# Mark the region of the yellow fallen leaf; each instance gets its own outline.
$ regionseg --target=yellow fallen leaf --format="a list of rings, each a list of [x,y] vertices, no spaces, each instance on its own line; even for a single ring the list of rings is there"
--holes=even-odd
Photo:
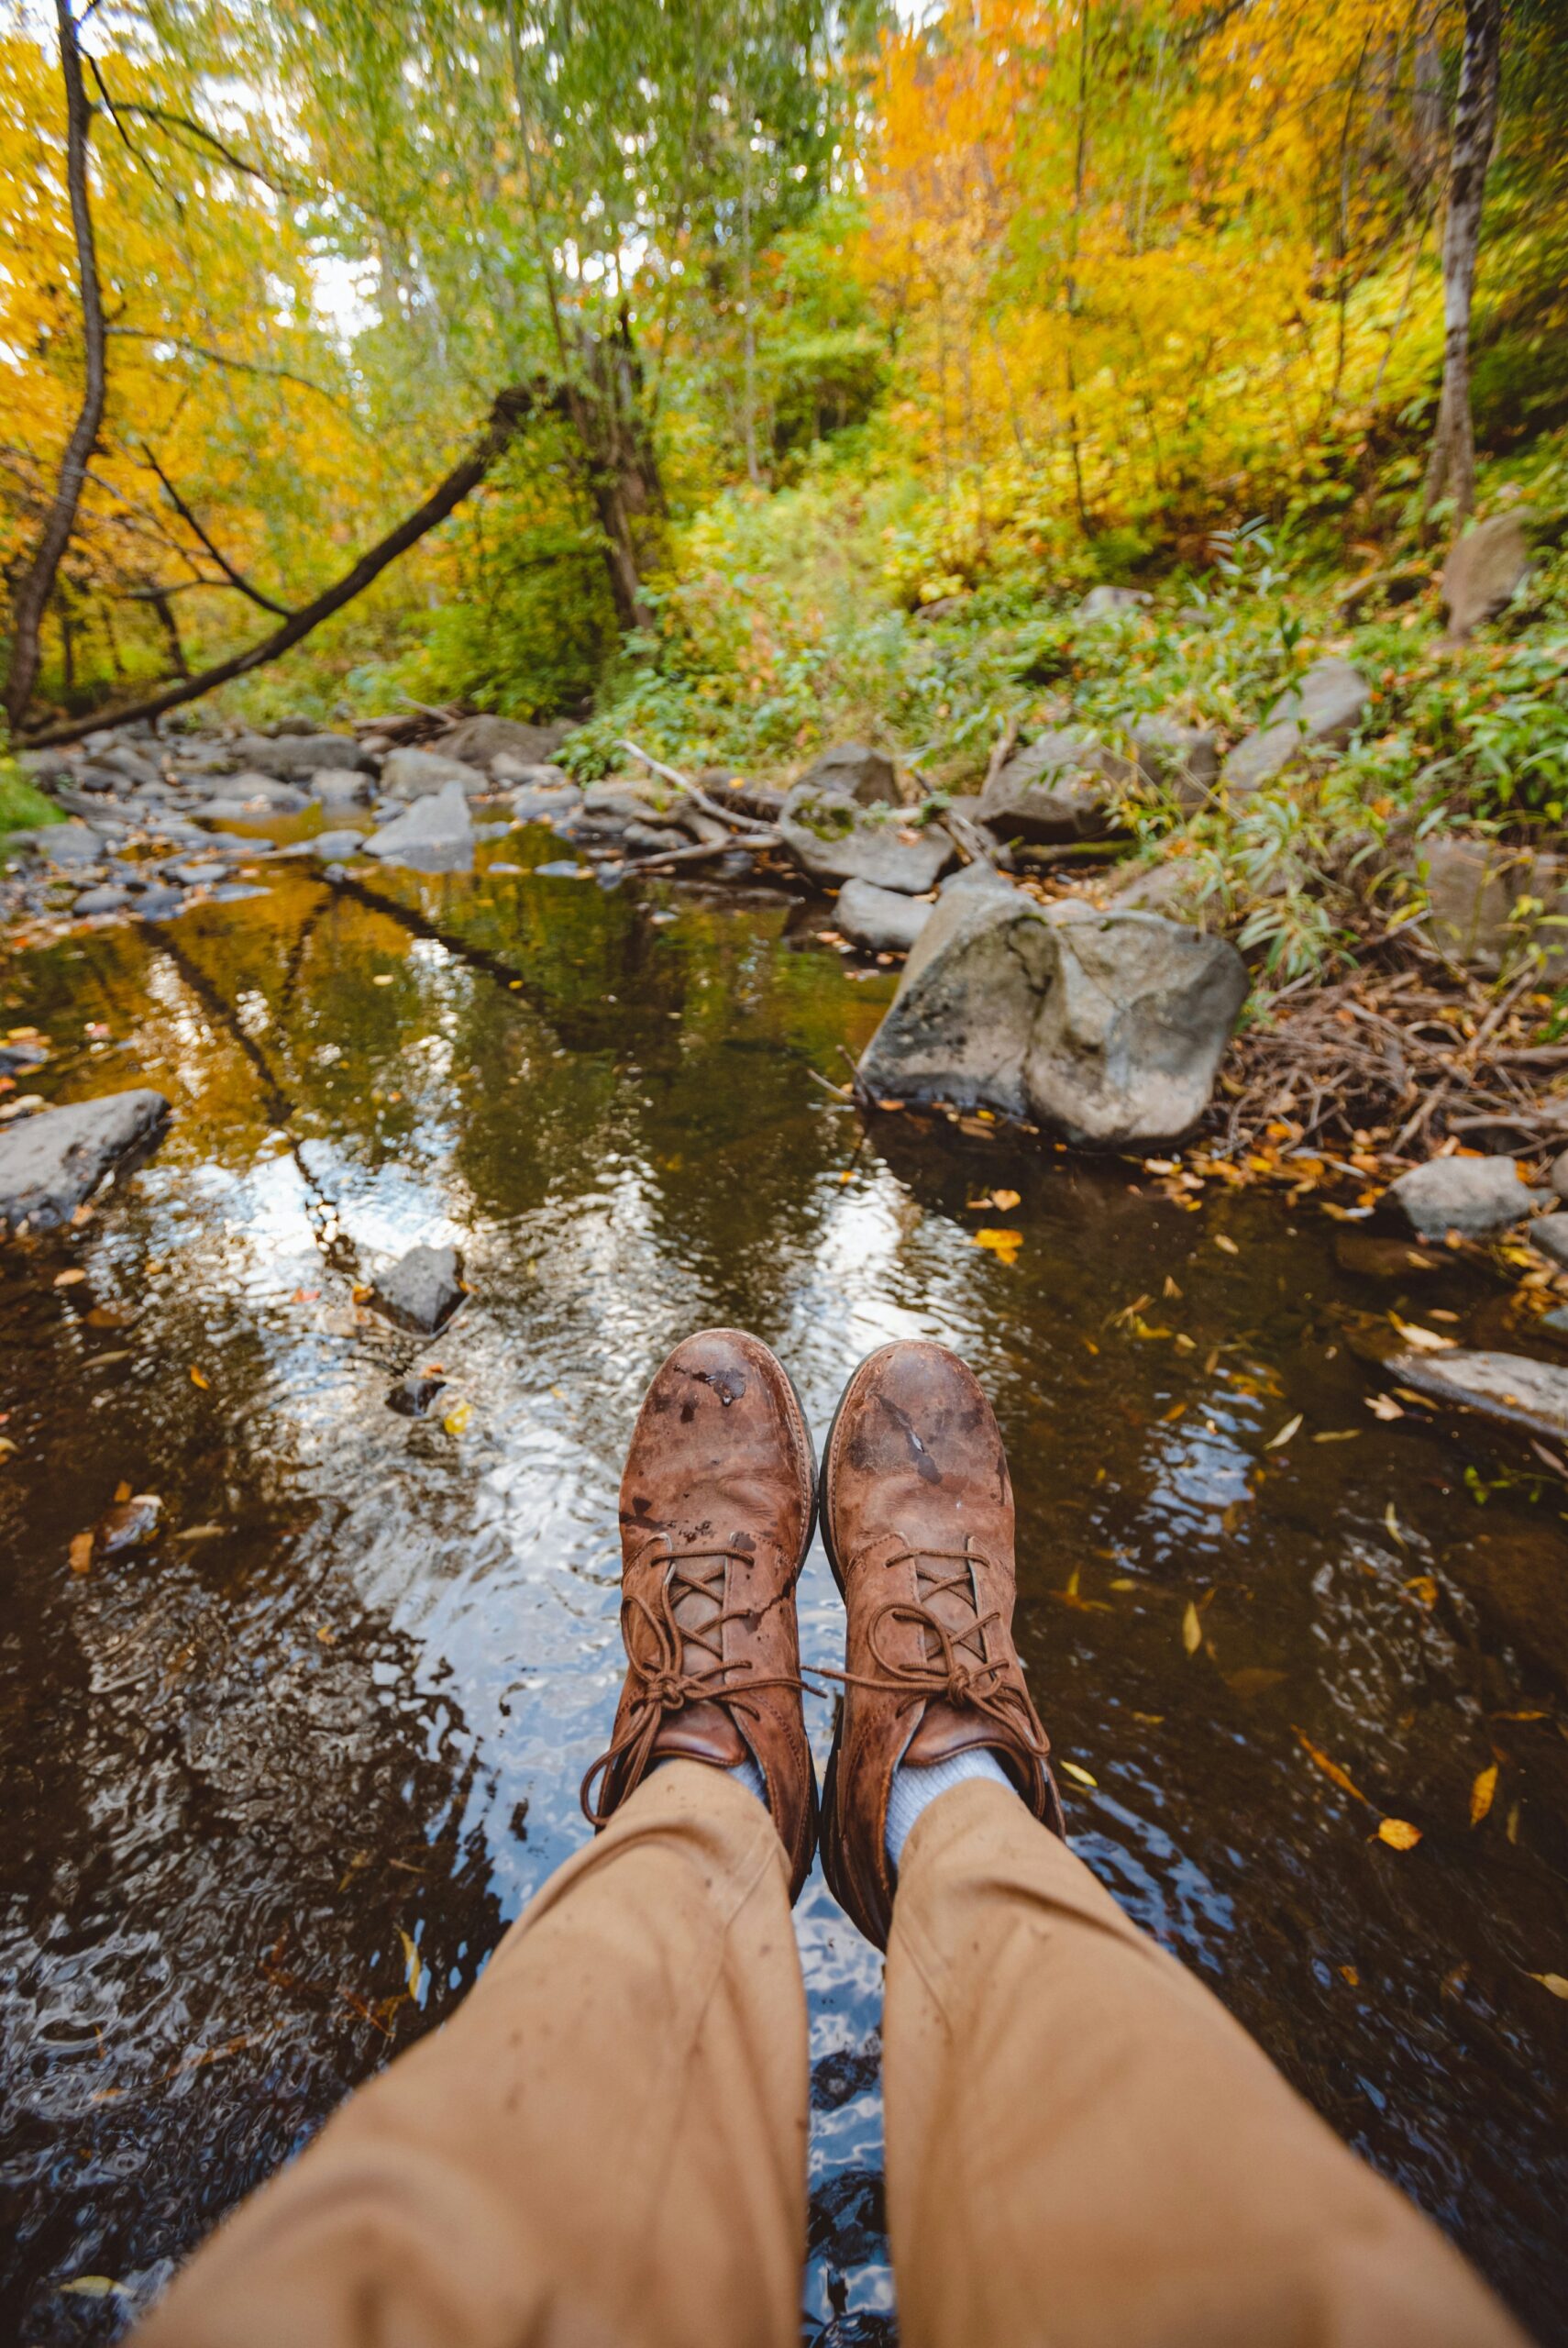
[[[1394,1504],[1391,1501],[1386,1507],[1384,1519],[1384,1523],[1391,1537],[1402,1549],[1407,1545],[1406,1537],[1397,1517]]]
[[[1202,1642],[1202,1631],[1201,1623],[1196,1604],[1189,1600],[1185,1609],[1182,1623],[1182,1638],[1185,1651],[1190,1656],[1198,1651]]]
[[[443,1418],[443,1425],[447,1433],[457,1436],[463,1432],[471,1419],[473,1405],[465,1401],[459,1403]]]
[[[1405,1342],[1418,1351],[1431,1352],[1454,1348],[1456,1340],[1424,1327],[1402,1322],[1397,1313],[1390,1312],[1389,1318],[1394,1327]]]
[[[985,1227],[973,1234],[972,1245],[995,1253],[1000,1261],[1010,1266],[1014,1265],[1024,1235],[1020,1232],[1005,1228]]]
[[[991,1194],[991,1203],[999,1210],[1005,1213],[1013,1210],[1021,1202],[1021,1194],[1010,1189],[997,1189]]]
[[[52,1285],[58,1289],[74,1285],[84,1281],[87,1276],[85,1270],[80,1268],[70,1268],[55,1276]]]
[[[1279,1448],[1288,1444],[1301,1426],[1303,1414],[1297,1413],[1288,1421],[1264,1446],[1267,1451]]]
[[[1342,1977],[1351,1988],[1360,1988],[1360,1977],[1357,1968],[1352,1965],[1343,1965],[1339,1969]]]
[[[72,1573],[83,1576],[90,1570],[94,1549],[94,1534],[89,1530],[72,1537],[69,1549],[70,1567]]]
[[[1093,1789],[1098,1789],[1098,1781],[1091,1773],[1069,1760],[1059,1759],[1056,1766],[1061,1772],[1074,1781]]]
[[[1400,1419],[1406,1414],[1398,1403],[1385,1392],[1364,1398],[1366,1405],[1380,1421],[1390,1422]]]
[[[1408,1822],[1396,1818],[1384,1818],[1378,1825],[1376,1839],[1391,1848],[1400,1851],[1412,1850],[1422,1839],[1420,1830]]]
[[[1241,1251],[1236,1242],[1224,1234],[1215,1234],[1214,1243],[1217,1247],[1231,1256],[1239,1256]]]
[[[1315,1433],[1311,1438],[1314,1443],[1320,1445],[1336,1443],[1358,1438],[1362,1430],[1357,1429],[1321,1431]]]
[[[1540,1973],[1530,1972],[1528,1977],[1543,1986],[1555,1997],[1568,2001],[1568,1977],[1551,1972]]]
[[[1303,1749],[1315,1765],[1338,1786],[1369,1808],[1374,1806],[1343,1769],[1297,1727],[1294,1727],[1294,1733]]]
[[[1431,1576],[1417,1576],[1406,1581],[1403,1587],[1418,1603],[1430,1610],[1437,1604],[1440,1593],[1436,1580]]]
[[[215,1523],[204,1523],[183,1529],[173,1536],[176,1543],[192,1543],[223,1536],[226,1529],[223,1524]]]
[[[400,1928],[399,1935],[404,1955],[407,1989],[409,1997],[417,2000],[423,1977],[422,1962],[416,1945],[407,1932]]]
[[[81,2296],[91,2298],[102,2298],[123,2293],[124,2286],[113,2278],[96,2275],[83,2275],[61,2284],[58,2287],[61,2293]]]
[[[200,1368],[193,1366],[190,1370],[191,1382],[202,1390],[208,1390],[210,1384],[209,1380]]]
[[[1498,1766],[1495,1763],[1479,1772],[1472,1786],[1470,1799],[1470,1823],[1473,1829],[1484,1821],[1492,1807],[1499,1777]]]

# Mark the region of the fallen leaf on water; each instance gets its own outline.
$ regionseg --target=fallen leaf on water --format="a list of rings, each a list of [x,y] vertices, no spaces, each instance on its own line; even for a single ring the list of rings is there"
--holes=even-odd
[[[87,1276],[85,1270],[81,1268],[72,1267],[56,1275],[52,1284],[57,1289],[72,1286],[84,1281]]]
[[[1268,1691],[1284,1681],[1286,1676],[1282,1670],[1251,1666],[1228,1676],[1225,1683],[1232,1693],[1243,1699]]]
[[[991,1192],[991,1202],[997,1209],[1004,1213],[1011,1211],[1021,1202],[1021,1194],[1010,1189],[997,1189]]]
[[[901,1112],[906,1107],[902,1099],[889,1098],[878,1098],[877,1104],[880,1111],[890,1113]]]
[[[1173,1278],[1168,1275],[1165,1279],[1162,1293],[1164,1300],[1178,1300],[1182,1298],[1183,1292]]]
[[[1202,1642],[1202,1631],[1201,1623],[1196,1604],[1189,1600],[1185,1609],[1182,1623],[1182,1639],[1186,1653],[1190,1656],[1198,1651]]]
[[[1310,1439],[1316,1444],[1330,1444],[1358,1438],[1362,1430],[1358,1429],[1321,1431],[1315,1433]]]
[[[296,1303],[303,1304],[319,1301],[321,1291],[316,1289],[307,1289],[301,1287],[293,1291],[292,1301]]]
[[[404,1955],[407,1988],[410,1998],[417,1999],[423,1977],[422,1962],[416,1945],[407,1932],[400,1928],[399,1935]]]
[[[1069,1760],[1060,1758],[1056,1764],[1061,1772],[1074,1781],[1098,1790],[1098,1781],[1093,1775],[1084,1768]]]
[[[1497,1785],[1499,1774],[1498,1765],[1495,1763],[1479,1772],[1473,1783],[1470,1797],[1470,1823],[1473,1828],[1481,1823],[1491,1810]]]
[[[469,1423],[472,1413],[472,1405],[465,1401],[459,1403],[449,1412],[444,1416],[442,1423],[447,1432],[454,1435],[459,1435]]]
[[[1568,1977],[1553,1972],[1538,1973],[1529,1971],[1528,1977],[1543,1986],[1555,1997],[1568,2001]]]
[[[319,1643],[328,1645],[336,1645],[336,1634],[331,1626],[325,1623],[317,1626],[315,1636]]]
[[[72,1573],[83,1576],[90,1570],[94,1548],[94,1535],[90,1530],[74,1535],[70,1544],[69,1554],[70,1567]]]
[[[92,1307],[85,1317],[87,1326],[94,1328],[120,1328],[128,1325],[132,1316],[128,1312],[121,1308],[101,1305]]]
[[[1345,1965],[1339,1968],[1342,1979],[1353,1988],[1360,1988],[1360,1979],[1358,1970],[1354,1966]]]
[[[1123,1576],[1111,1580],[1108,1586],[1113,1591],[1124,1592],[1137,1589],[1140,1585],[1134,1578]]]
[[[17,1452],[18,1446],[15,1441],[7,1437],[0,1437],[0,1460]]]
[[[132,1487],[128,1480],[122,1479],[116,1489],[115,1499],[116,1503],[127,1501],[132,1497]]]
[[[1366,1405],[1380,1421],[1389,1422],[1400,1419],[1406,1414],[1401,1406],[1385,1392],[1364,1398]]]
[[[1392,1539],[1402,1548],[1408,1546],[1406,1537],[1397,1517],[1394,1504],[1391,1501],[1385,1511],[1384,1523]]]
[[[1224,1234],[1216,1234],[1214,1239],[1215,1246],[1225,1253],[1238,1257],[1241,1251],[1236,1242]]]
[[[1178,1421],[1185,1413],[1188,1406],[1186,1402],[1178,1402],[1163,1413],[1161,1423],[1167,1423]]]
[[[190,1370],[191,1382],[202,1390],[209,1390],[210,1381],[199,1368],[193,1366]]]
[[[996,1227],[985,1227],[973,1234],[972,1245],[995,1253],[1000,1261],[1010,1266],[1014,1264],[1023,1238],[1021,1232]]]
[[[1132,1718],[1140,1724],[1152,1727],[1164,1725],[1165,1715],[1153,1715],[1139,1711],[1133,1711]]]
[[[1301,1426],[1303,1414],[1297,1413],[1288,1421],[1264,1447],[1268,1450],[1279,1448],[1288,1444]]]
[[[1403,1322],[1397,1313],[1390,1312],[1389,1318],[1392,1325],[1408,1345],[1421,1352],[1432,1352],[1454,1348],[1456,1340],[1421,1326]]]
[[[215,1523],[204,1523],[183,1529],[173,1536],[177,1543],[192,1543],[223,1536],[226,1529],[224,1525]]]
[[[1338,1786],[1369,1808],[1375,1807],[1355,1784],[1345,1771],[1325,1752],[1306,1736],[1305,1733],[1293,1724],[1293,1732],[1303,1749],[1315,1765]]]
[[[1376,1839],[1395,1850],[1407,1851],[1413,1849],[1422,1840],[1420,1830],[1408,1822],[1396,1818],[1385,1818],[1380,1822],[1376,1832]]]
[[[1431,1576],[1417,1576],[1406,1581],[1402,1588],[1419,1603],[1429,1610],[1435,1606],[1440,1596],[1439,1586]]]
[[[58,2287],[61,2293],[94,2298],[101,2298],[118,2294],[123,2294],[125,2287],[114,2278],[96,2275],[83,2275],[61,2284]]]

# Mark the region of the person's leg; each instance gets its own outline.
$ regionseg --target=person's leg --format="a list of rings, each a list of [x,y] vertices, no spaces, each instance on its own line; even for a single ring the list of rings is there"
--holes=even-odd
[[[1079,2348],[1498,2348],[1520,2334],[1436,2229],[1353,2157],[1307,2109],[1209,1993],[1139,1932],[1066,1847],[1043,1733],[1013,1644],[1013,1506],[1000,1432],[973,1374],[940,1346],[888,1346],[863,1364],[845,1390],[823,1470],[823,1533],[849,1612],[845,1690],[824,1800],[823,1855],[831,1888],[865,1932],[889,1951],[884,2038],[889,2234],[905,2348],[972,2348],[976,2342]]]
[[[712,1331],[678,1346],[651,1384],[630,1445],[622,1489],[623,1626],[628,1666],[608,1753],[590,1774],[598,1836],[536,1894],[453,2020],[352,2098],[300,2160],[239,2211],[195,2257],[138,2336],[140,2348],[790,2348],[799,2336],[800,2276],[805,2248],[808,2045],[804,1998],[790,1912],[815,1848],[816,1791],[801,1715],[794,1590],[815,1515],[815,1479],[809,1436],[785,1373],[765,1346],[738,1331]]]
[[[917,1818],[900,1855],[889,1940],[884,2029],[889,2232],[905,2348],[968,2348],[976,2341],[1087,2348],[1516,2348],[1523,2336],[1437,2229],[1351,2153],[1294,2092],[1207,1988],[1138,1930],[1085,1866],[1002,1785],[970,1782],[943,1794]]]
[[[790,1912],[787,1854],[764,1805],[723,1770],[680,1761],[648,1777],[600,1835],[544,1885],[452,2020],[356,2093],[298,2160],[241,2208],[195,2256],[138,2335],[138,2348],[519,2348],[519,2343],[635,2343],[678,2348],[706,2339],[783,2348],[799,2338],[800,2271],[804,2250],[808,2052],[804,1999]]]

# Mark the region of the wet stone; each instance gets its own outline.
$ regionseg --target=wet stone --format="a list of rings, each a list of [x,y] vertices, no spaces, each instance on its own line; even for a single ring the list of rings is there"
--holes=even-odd
[[[1449,1157],[1433,1159],[1395,1180],[1386,1195],[1388,1204],[1404,1217],[1419,1238],[1437,1239],[1452,1229],[1469,1236],[1485,1236],[1503,1230],[1529,1216],[1541,1197],[1520,1180],[1513,1157],[1496,1156],[1478,1158]]]
[[[426,1416],[447,1382],[442,1378],[412,1374],[401,1380],[386,1394],[387,1406],[400,1415],[412,1419],[421,1419]]]
[[[1553,1212],[1539,1216],[1529,1226],[1528,1234],[1529,1244],[1563,1268],[1568,1268],[1568,1212]]]
[[[377,1308],[403,1325],[427,1335],[440,1328],[463,1301],[458,1253],[451,1246],[437,1248],[423,1245],[414,1247],[375,1279],[371,1300]]]
[[[88,890],[76,899],[72,907],[73,914],[87,917],[116,913],[124,909],[129,901],[127,890],[122,886],[108,884]]]
[[[149,1089],[137,1089],[43,1111],[0,1137],[0,1218],[14,1231],[25,1222],[29,1231],[47,1231],[65,1223],[117,1166],[160,1139],[170,1115],[170,1104],[161,1094]]]

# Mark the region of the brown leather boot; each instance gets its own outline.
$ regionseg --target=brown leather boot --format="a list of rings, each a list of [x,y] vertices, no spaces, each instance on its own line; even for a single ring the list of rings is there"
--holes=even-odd
[[[892,1775],[899,1764],[934,1763],[973,1747],[991,1750],[1033,1812],[1060,1835],[1066,1833],[1045,1735],[1027,1690],[1011,1629],[1016,1590],[1013,1501],[1004,1446],[991,1407],[974,1375],[954,1353],[933,1342],[903,1342],[884,1346],[860,1364],[843,1393],[829,1437],[823,1479],[823,1538],[848,1614],[846,1664],[845,1691],[824,1789],[822,1835],[824,1871],[834,1896],[870,1940],[885,1947],[895,1888],[884,1843]]]
[[[601,1828],[659,1758],[687,1757],[729,1768],[752,1757],[765,1780],[768,1808],[790,1859],[794,1898],[811,1867],[817,1826],[816,1782],[803,1722],[794,1590],[815,1521],[815,1466],[810,1434],[789,1376],[768,1347],[745,1332],[719,1328],[690,1336],[666,1359],[645,1397],[628,1451],[619,1501],[624,1565],[621,1623],[629,1664],[610,1747],[590,1771],[581,1789],[584,1812]],[[598,1803],[590,1789],[602,1777]]]

